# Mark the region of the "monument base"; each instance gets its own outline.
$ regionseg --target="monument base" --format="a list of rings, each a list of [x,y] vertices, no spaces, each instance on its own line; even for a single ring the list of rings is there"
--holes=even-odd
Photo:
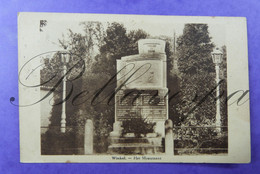
[[[108,148],[108,153],[111,154],[152,154],[163,153],[162,139],[163,139],[161,132],[157,133],[149,133],[140,138],[134,136],[134,133],[129,133],[123,136],[122,135],[122,122],[118,121],[116,121],[113,125],[113,130],[110,134],[109,139],[110,144]],[[157,129],[161,128],[162,127],[159,123]]]
[[[128,138],[122,137],[110,137],[110,144],[111,144],[108,148],[108,153],[111,154],[121,154],[130,155],[134,154],[138,155],[138,154],[142,155],[149,154],[154,154],[163,153],[162,138],[163,137],[157,137],[151,138],[145,137],[141,138],[129,137]]]

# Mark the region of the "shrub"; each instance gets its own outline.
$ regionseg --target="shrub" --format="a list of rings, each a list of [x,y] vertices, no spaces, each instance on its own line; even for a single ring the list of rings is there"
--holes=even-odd
[[[150,122],[146,119],[140,116],[138,117],[134,117],[130,119],[128,119],[122,122],[122,128],[123,126],[122,135],[125,135],[127,133],[134,133],[136,137],[141,137],[141,134],[153,133],[154,132],[154,128],[156,123],[152,122]]]

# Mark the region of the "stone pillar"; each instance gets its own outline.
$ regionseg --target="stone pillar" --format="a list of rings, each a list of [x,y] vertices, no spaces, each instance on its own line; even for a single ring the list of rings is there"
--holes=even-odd
[[[116,121],[113,125],[113,130],[110,134],[111,137],[120,137],[122,132],[122,129],[121,124],[123,123]]]
[[[85,127],[84,144],[84,153],[87,154],[93,154],[93,124],[92,120],[88,119],[86,122]]]
[[[172,120],[169,119],[165,121],[165,154],[168,155],[174,155],[174,151],[173,136],[173,125]]]
[[[160,136],[164,137],[165,135],[165,128],[164,124],[165,126],[165,121],[156,121],[155,132],[160,134]]]

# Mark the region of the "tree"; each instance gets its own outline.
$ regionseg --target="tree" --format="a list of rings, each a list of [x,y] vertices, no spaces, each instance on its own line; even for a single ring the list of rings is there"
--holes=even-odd
[[[122,24],[113,22],[115,23],[110,24],[107,29],[103,44],[100,48],[100,54],[95,57],[95,64],[92,69],[94,74],[95,73],[99,73],[104,72],[108,73],[111,77],[116,74],[116,59],[120,59],[121,57],[131,55],[138,54],[138,48],[137,41],[141,39],[147,38],[149,36],[145,31],[138,29],[140,30],[133,30],[128,33],[127,34],[126,29]]]
[[[210,141],[214,136],[216,137],[215,129],[203,128],[203,126],[213,126],[215,122],[216,106],[216,95],[215,91],[216,85],[215,76],[216,78],[215,70],[215,66],[211,58],[211,53],[213,50],[214,46],[209,35],[207,24],[186,24],[184,28],[183,35],[178,38],[177,43],[177,49],[178,65],[180,73],[180,91],[181,89],[180,101],[177,105],[178,115],[174,120],[174,124],[177,126],[183,126],[188,128],[175,129],[180,139],[185,140],[185,137],[188,137],[188,142],[184,146],[186,147],[193,146],[191,147],[200,146],[205,140]],[[225,78],[223,82],[219,85],[222,90],[226,89]],[[222,99],[222,114],[226,114],[226,109]],[[225,65],[222,67],[225,72]],[[191,127],[195,125],[195,129]],[[214,142],[212,146],[214,148]]]
[[[90,66],[93,61],[92,57],[93,57],[95,47],[100,45],[100,42],[103,41],[103,28],[100,22],[85,22],[80,24],[84,27],[85,34],[75,33],[71,30],[68,30],[68,36],[66,40],[64,36],[59,41],[61,48],[65,49],[70,56],[70,60],[67,66],[67,70],[70,70],[69,74],[66,76],[67,80],[66,87],[66,97],[72,91],[71,97],[66,101],[66,133],[62,134],[60,131],[61,109],[62,93],[63,83],[59,84],[54,92],[54,105],[52,109],[49,128],[45,135],[42,135],[42,153],[47,154],[51,154],[55,153],[64,154],[68,153],[73,154],[78,153],[77,149],[79,146],[77,139],[79,136],[79,132],[81,131],[79,122],[81,122],[83,117],[79,106],[75,106],[72,101],[74,96],[82,89],[82,77],[89,72],[84,70],[90,70]],[[42,84],[49,86],[54,87],[64,74],[62,68],[63,68],[63,64],[60,56],[61,52],[57,52],[50,60],[46,61],[45,65],[41,73],[41,80]],[[63,148],[69,148],[72,150],[70,152],[64,151]]]
[[[225,45],[221,47],[221,51],[223,52],[223,61],[220,66],[220,79],[224,80],[223,81],[223,82],[220,86],[220,90],[223,95],[220,99],[221,105],[221,116],[222,116],[221,120],[222,126],[226,126],[228,125],[227,108],[227,100],[226,102],[227,94],[227,54],[226,47]]]
[[[213,50],[214,46],[209,35],[208,28],[207,24],[186,24],[184,28],[183,35],[178,38],[177,41],[177,45],[178,61],[179,71],[185,75],[201,74],[202,73],[206,72],[211,73],[209,72],[214,72],[214,65],[211,59],[210,55]]]
[[[199,105],[196,105],[207,93],[215,87],[214,68],[215,67],[211,59],[211,53],[213,49],[214,45],[211,41],[208,30],[208,26],[205,24],[186,24],[184,28],[183,35],[177,39],[177,47],[178,65],[181,76],[180,84],[181,94],[181,101],[178,105],[179,114],[179,119],[175,120],[179,125],[185,117],[195,117],[197,122],[203,123],[208,119],[212,119],[215,112],[215,108],[214,101],[211,95],[208,96],[206,100]]]

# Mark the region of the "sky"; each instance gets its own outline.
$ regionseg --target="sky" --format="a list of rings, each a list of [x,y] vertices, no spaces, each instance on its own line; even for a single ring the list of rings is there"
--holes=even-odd
[[[74,32],[79,33],[84,33],[83,31],[83,27],[79,25],[79,21],[58,21],[60,22],[48,20],[47,26],[43,27],[43,32],[39,32],[42,38],[42,43],[44,46],[44,50],[41,51],[59,50],[61,49],[59,46],[58,39],[61,39],[63,34],[66,38],[68,31],[68,29],[70,29]],[[174,22],[161,25],[159,24],[161,23],[145,23],[144,21],[137,23],[134,21],[128,21],[123,23],[127,30],[128,31],[133,30],[142,29],[148,33],[153,36],[158,36],[162,35],[166,36],[173,37],[175,31],[177,37],[181,35],[183,33],[184,23],[174,23]],[[208,24],[209,28],[208,28],[210,36],[212,37],[212,43],[213,41],[217,48],[218,47],[225,45],[225,28],[223,25],[217,24]]]

